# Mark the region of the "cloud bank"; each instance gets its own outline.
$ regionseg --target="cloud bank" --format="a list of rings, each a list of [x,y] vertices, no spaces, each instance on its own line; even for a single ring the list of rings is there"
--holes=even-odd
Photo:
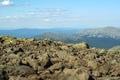
[[[0,2],[0,6],[9,6],[14,4],[12,1],[8,0],[2,0],[4,1]]]

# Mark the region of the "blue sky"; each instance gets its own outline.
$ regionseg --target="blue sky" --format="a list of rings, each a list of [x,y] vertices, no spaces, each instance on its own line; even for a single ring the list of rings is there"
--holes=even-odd
[[[28,28],[87,28],[100,27],[111,26],[120,27],[120,0],[0,0],[0,29],[9,29]]]

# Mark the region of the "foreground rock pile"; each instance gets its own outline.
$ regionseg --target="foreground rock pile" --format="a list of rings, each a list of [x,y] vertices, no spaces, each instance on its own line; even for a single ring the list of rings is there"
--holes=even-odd
[[[33,39],[17,38],[12,37],[8,36],[2,36],[4,37],[0,37],[0,80],[120,80],[120,52],[118,51],[107,51],[103,49],[89,48],[89,46],[87,43],[71,44],[67,44],[60,42],[54,42],[50,40],[47,40],[37,41]]]

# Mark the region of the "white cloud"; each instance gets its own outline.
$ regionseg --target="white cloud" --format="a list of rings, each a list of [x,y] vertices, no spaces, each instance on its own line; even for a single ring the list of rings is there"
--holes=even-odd
[[[0,2],[0,6],[9,6],[14,4],[12,1],[8,0],[2,0],[4,1]]]
[[[47,18],[45,19],[43,19],[43,21],[48,22],[52,20]]]
[[[0,18],[0,22],[1,22],[10,21],[8,22],[14,21],[21,20],[25,18],[25,16],[5,16]]]
[[[31,15],[35,15],[37,13],[33,12],[29,12],[26,14]]]
[[[68,11],[64,9],[58,9],[60,8],[56,9],[39,9],[37,8],[36,10],[30,11],[26,14],[29,16],[36,17],[43,17],[47,18],[45,17],[53,18],[62,17],[68,15]]]

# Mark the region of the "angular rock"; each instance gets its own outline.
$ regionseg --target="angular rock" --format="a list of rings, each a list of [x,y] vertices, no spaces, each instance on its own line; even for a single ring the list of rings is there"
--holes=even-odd
[[[88,49],[89,47],[89,46],[86,42],[82,42],[84,43],[81,43],[73,45],[74,48],[78,48],[78,49],[82,48],[83,49]]]
[[[20,38],[16,38],[8,36],[2,36],[4,37],[0,37],[0,80],[47,80],[119,80],[120,78],[120,51],[113,51],[101,49],[93,48],[89,48],[89,45],[86,43],[70,44],[66,44],[62,42],[57,42],[49,40],[45,40],[37,41],[33,39]]]
[[[7,66],[5,70],[9,76],[28,76],[32,74],[35,74],[36,73],[33,69],[28,66]]]

